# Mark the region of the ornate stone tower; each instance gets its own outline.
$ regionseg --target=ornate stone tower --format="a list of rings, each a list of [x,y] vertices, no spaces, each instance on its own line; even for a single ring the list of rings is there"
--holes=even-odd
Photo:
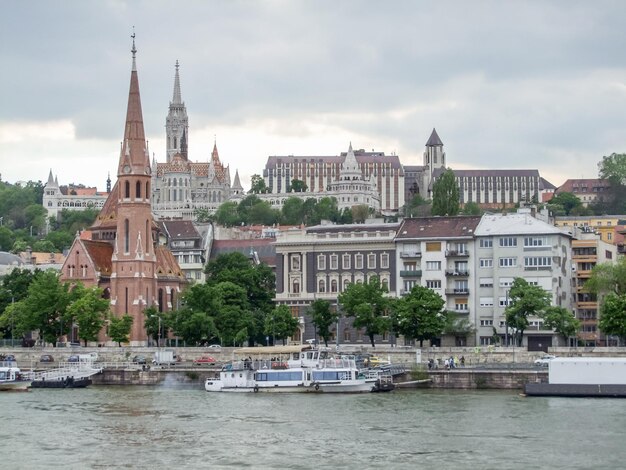
[[[188,120],[186,107],[181,98],[180,82],[179,75],[179,64],[176,60],[175,71],[175,77],[173,94],[173,98],[169,105],[169,111],[166,120],[166,142],[167,150],[166,154],[168,164],[176,153],[180,153],[183,158],[187,160],[188,135]]]
[[[134,319],[130,337],[136,341],[146,338],[143,309],[155,303],[157,292],[156,256],[152,238],[153,223],[150,203],[151,187],[151,171],[148,148],[145,137],[135,57],[136,51],[133,33],[132,66],[126,122],[117,175],[117,217],[116,238],[111,261],[112,270],[111,275],[112,310],[118,316],[129,313]]]
[[[426,144],[426,149],[424,153],[424,159],[423,163],[426,168],[428,173],[427,176],[429,182],[432,181],[432,175],[434,170],[446,166],[445,156],[445,152],[443,152],[443,144],[434,127],[431,135]]]

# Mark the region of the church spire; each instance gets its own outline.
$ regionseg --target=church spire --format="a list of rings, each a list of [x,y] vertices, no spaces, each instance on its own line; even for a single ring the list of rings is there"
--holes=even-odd
[[[138,78],[136,66],[136,58],[135,35],[133,31],[132,40],[133,38],[132,57],[132,66],[127,111],[124,135],[118,170],[118,175],[125,175],[131,173],[145,174],[149,169],[150,164],[149,160],[146,156],[146,145]]]
[[[169,111],[166,120],[166,156],[168,164],[174,156],[179,153],[183,155],[182,143],[184,135],[184,141],[188,149],[189,141],[188,119],[186,108],[182,99],[179,70],[180,65],[177,59],[175,66],[175,75],[172,100],[169,104]]]
[[[173,104],[179,105],[182,104],[180,85],[179,70],[179,62],[180,61],[176,60],[175,69],[175,76],[172,105]]]

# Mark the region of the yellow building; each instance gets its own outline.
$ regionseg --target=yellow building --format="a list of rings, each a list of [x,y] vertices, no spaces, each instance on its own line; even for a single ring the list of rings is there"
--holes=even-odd
[[[571,228],[571,232],[575,237],[577,230],[584,232],[588,231],[598,233],[601,240],[607,243],[615,244],[615,229],[626,217],[626,215],[603,215],[601,216],[556,216],[554,224],[558,227]]]

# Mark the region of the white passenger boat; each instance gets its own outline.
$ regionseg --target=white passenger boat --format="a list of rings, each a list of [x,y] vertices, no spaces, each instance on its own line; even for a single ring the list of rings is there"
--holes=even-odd
[[[229,364],[224,366],[216,378],[208,378],[205,383],[205,391],[238,392],[306,392],[329,393],[357,393],[374,391],[378,379],[377,375],[365,376],[357,367],[354,358],[335,356],[329,351],[315,349],[310,345],[257,347],[244,348],[234,351],[235,359]]]
[[[31,380],[21,373],[20,369],[13,363],[2,363],[0,366],[0,391],[26,390],[31,384]]]

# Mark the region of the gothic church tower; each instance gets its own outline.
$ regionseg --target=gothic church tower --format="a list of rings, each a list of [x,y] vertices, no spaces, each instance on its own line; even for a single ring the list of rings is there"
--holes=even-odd
[[[424,159],[423,164],[426,168],[427,172],[427,176],[429,183],[432,182],[432,177],[434,170],[441,168],[446,166],[446,156],[444,151],[443,153],[443,144],[434,127],[431,135],[426,144],[426,149],[424,153]]]
[[[186,107],[181,97],[180,81],[179,76],[179,64],[176,60],[175,71],[175,77],[173,94],[173,98],[169,105],[169,111],[166,120],[166,142],[167,150],[166,154],[168,164],[174,155],[178,153],[186,160],[189,134],[188,133],[188,120]]]
[[[111,274],[112,310],[118,316],[129,313],[134,319],[130,337],[136,339],[145,338],[144,317],[143,310],[155,303],[157,286],[156,266],[157,261],[152,238],[152,219],[150,199],[151,170],[147,143],[145,137],[135,56],[136,51],[133,34],[132,66],[129,95],[125,128],[118,168],[117,196],[117,234],[111,260],[112,270]]]

